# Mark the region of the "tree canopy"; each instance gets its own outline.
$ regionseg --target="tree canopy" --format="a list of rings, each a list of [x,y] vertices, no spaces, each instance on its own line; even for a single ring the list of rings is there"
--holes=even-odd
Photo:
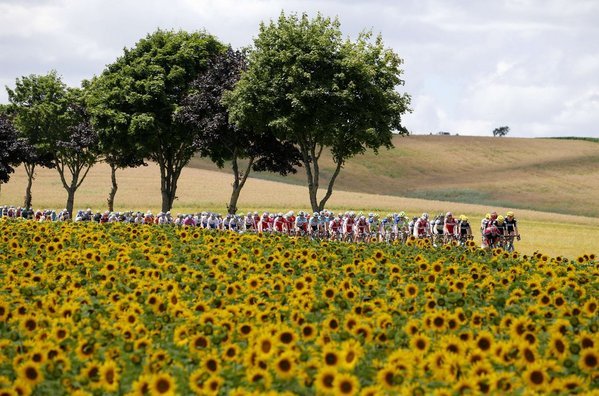
[[[6,88],[10,104],[9,111],[13,116],[13,123],[21,138],[28,148],[23,154],[22,161],[28,177],[28,182],[25,194],[24,207],[31,207],[32,198],[31,189],[36,166],[42,166],[50,168],[54,166],[54,155],[47,138],[61,132],[62,125],[61,116],[65,110],[65,104],[66,86],[54,70],[45,75],[31,75],[17,78],[14,89]]]
[[[162,211],[170,210],[176,197],[177,181],[182,170],[197,150],[194,134],[176,117],[183,99],[188,95],[192,83],[207,66],[208,60],[226,48],[214,37],[204,32],[166,31],[158,30],[139,41],[133,48],[124,50],[124,54],[106,68],[102,74],[92,80],[87,100],[95,125],[99,128],[101,141],[112,140],[118,147],[119,141],[141,157],[154,161],[159,165],[161,177]]]
[[[332,193],[335,181],[346,160],[369,149],[376,150],[381,147],[392,147],[392,133],[407,134],[407,130],[401,125],[401,116],[409,110],[410,96],[396,92],[396,87],[403,84],[401,64],[403,60],[390,49],[385,48],[381,37],[372,38],[371,33],[361,33],[355,41],[342,39],[339,22],[319,15],[311,20],[306,14],[286,16],[283,12],[275,23],[261,24],[259,34],[249,55],[249,66],[232,92],[224,97],[231,119],[241,128],[272,132],[280,139],[293,142],[300,152],[308,183],[310,202],[313,210],[322,210]],[[319,160],[324,149],[330,150],[336,167],[328,182],[326,193],[319,202],[317,196],[321,178]]]
[[[299,165],[299,152],[291,143],[278,140],[268,129],[259,130],[247,128],[240,128],[229,122],[228,111],[221,102],[224,92],[233,89],[246,65],[246,60],[243,52],[233,50],[229,47],[226,52],[218,55],[210,61],[210,65],[193,84],[193,91],[184,101],[179,116],[184,123],[194,129],[196,136],[196,144],[201,156],[209,157],[220,168],[224,167],[225,162],[230,162],[234,177],[233,188],[228,208],[229,213],[235,213],[240,192],[244,185],[251,170],[276,172],[283,175],[296,171],[293,167]],[[243,159],[248,162],[243,166],[238,162]]]
[[[506,136],[509,132],[510,128],[507,126],[501,126],[503,127],[495,128],[493,131],[493,136],[497,137],[501,137]]]
[[[18,139],[18,134],[11,122],[8,116],[0,113],[0,183],[7,183],[10,178],[10,174],[14,173],[14,167],[21,163],[22,159],[20,143]]]

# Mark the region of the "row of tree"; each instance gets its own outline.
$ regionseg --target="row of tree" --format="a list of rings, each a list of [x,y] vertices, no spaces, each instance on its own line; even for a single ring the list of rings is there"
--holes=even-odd
[[[84,81],[81,88],[67,88],[56,72],[18,78],[14,89],[7,88],[10,103],[0,109],[0,183],[6,183],[15,166],[23,163],[29,179],[24,205],[31,207],[31,186],[37,166],[56,168],[67,193],[67,210],[72,214],[75,194],[91,167],[100,160],[111,165],[112,188],[107,204],[112,211],[117,188],[116,169],[134,167],[153,161],[159,165],[163,212],[170,210],[175,199],[180,173],[194,155],[208,157],[220,167],[230,164],[234,179],[228,211],[235,214],[240,192],[251,171],[270,171],[285,175],[303,167],[306,173],[310,202],[313,210],[322,210],[332,193],[335,181],[347,159],[366,150],[392,147],[392,134],[407,134],[400,117],[409,110],[410,96],[396,92],[396,87],[403,84],[400,56],[384,46],[380,36],[373,39],[370,33],[361,33],[355,41],[342,38],[339,22],[319,15],[311,20],[306,14],[286,16],[283,12],[277,20],[262,25],[252,48],[235,51],[205,32],[166,31],[160,30],[146,36],[91,81]],[[318,164],[324,150],[329,150],[337,168],[326,182],[326,191],[320,200],[317,194],[323,178]]]

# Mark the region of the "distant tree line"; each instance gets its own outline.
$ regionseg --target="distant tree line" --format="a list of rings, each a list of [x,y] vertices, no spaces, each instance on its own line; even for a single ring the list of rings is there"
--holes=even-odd
[[[335,181],[348,158],[372,149],[391,148],[393,133],[405,136],[408,132],[401,122],[402,115],[409,111],[410,96],[396,91],[403,82],[402,58],[383,45],[382,37],[362,32],[355,41],[343,39],[338,19],[281,13],[278,20],[262,24],[252,48],[235,51],[208,33],[158,30],[141,39],[133,48],[127,49],[99,75],[82,82],[81,88],[66,87],[57,72],[17,77],[14,88],[7,87],[9,104],[0,106],[0,183],[7,183],[16,166],[23,165],[28,178],[23,206],[32,206],[31,188],[38,166],[56,169],[67,195],[66,208],[72,215],[75,195],[93,165],[102,160],[110,165],[112,186],[107,199],[108,209],[112,211],[118,186],[116,174],[118,169],[141,166],[152,160],[159,165],[162,211],[170,210],[176,198],[177,184],[182,170],[194,155],[210,158],[218,167],[230,166],[233,176],[233,188],[227,211],[235,214],[240,193],[251,171],[267,171],[286,175],[304,167],[312,210],[322,210],[332,193]],[[320,170],[320,158],[325,149],[331,153],[335,166],[333,174],[325,181]],[[326,185],[324,196],[318,197],[321,181]]]

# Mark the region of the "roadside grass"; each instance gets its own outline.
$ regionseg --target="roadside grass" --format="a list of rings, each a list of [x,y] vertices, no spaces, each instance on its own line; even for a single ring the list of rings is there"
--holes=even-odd
[[[599,253],[599,218],[568,215],[528,210],[516,210],[523,239],[515,245],[522,254],[530,254],[538,250],[552,256],[560,255],[573,258],[585,253]],[[502,214],[514,207],[450,202],[346,191],[335,191],[327,207],[335,212],[351,210],[384,214],[404,210],[411,216],[418,216],[425,211],[433,214],[451,211],[456,215],[468,215],[478,244],[480,235],[479,230],[480,218],[493,209]],[[225,213],[231,190],[232,176],[221,172],[208,171],[195,168],[185,168],[182,173],[173,213],[194,213],[204,210]],[[309,210],[307,187],[250,178],[242,191],[239,203],[241,212],[266,210],[275,212]],[[117,171],[119,189],[116,196],[115,210],[151,210],[155,213],[160,210],[159,172],[155,163],[145,167]],[[75,208],[102,211],[106,210],[106,199],[110,186],[110,173],[107,164],[98,164],[92,170],[76,195]],[[39,169],[33,185],[33,204],[36,209],[50,208],[57,209],[64,207],[66,195],[55,170]],[[10,183],[1,186],[0,204],[20,205],[23,201],[26,180],[24,171],[21,166],[12,177]]]

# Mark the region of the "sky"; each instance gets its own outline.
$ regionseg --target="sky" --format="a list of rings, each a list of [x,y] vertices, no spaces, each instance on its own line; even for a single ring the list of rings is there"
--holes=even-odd
[[[368,30],[381,35],[386,46],[393,49],[404,61],[404,85],[397,90],[411,94],[413,111],[403,117],[403,123],[413,134],[426,134],[444,131],[453,134],[491,136],[494,128],[509,125],[511,137],[536,137],[569,136],[599,137],[599,0],[253,0],[0,0],[0,103],[9,103],[4,86],[14,87],[16,78],[56,70],[68,85],[79,86],[81,81],[99,74],[123,52],[123,47],[131,48],[141,38],[158,29],[204,30],[236,48],[250,46],[258,33],[259,24],[277,18],[281,12],[338,17],[343,35],[354,39],[361,31]]]

